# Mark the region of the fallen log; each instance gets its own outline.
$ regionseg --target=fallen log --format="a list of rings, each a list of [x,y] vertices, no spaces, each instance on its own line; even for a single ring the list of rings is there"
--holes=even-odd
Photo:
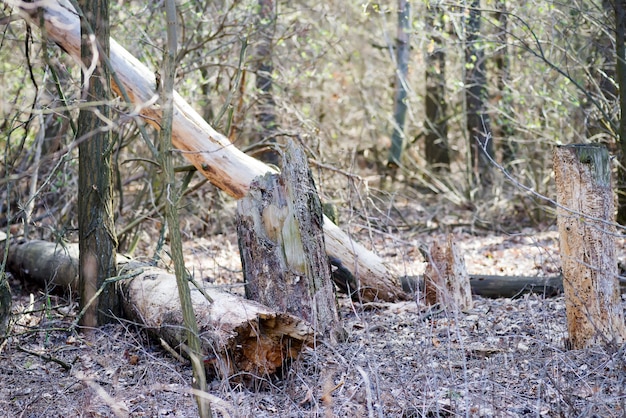
[[[223,135],[217,132],[187,103],[175,91],[174,96],[174,113],[172,139],[173,145],[213,184],[237,200],[246,194],[253,179],[268,172],[276,172],[272,168],[240,151]],[[404,298],[405,294],[401,290],[396,275],[379,257],[356,242],[324,216],[323,228],[326,238],[326,251],[329,256],[341,261],[342,266],[351,272],[358,280],[360,297],[365,301],[381,300],[390,301]],[[109,59],[113,70],[135,107],[133,113],[160,130],[161,111],[158,102],[155,74],[111,38]],[[23,16],[29,24],[36,26],[44,23],[47,37],[55,42],[78,62],[80,62],[80,28],[78,16],[69,2],[65,0],[30,3],[13,0],[2,0]],[[121,95],[121,89],[113,80],[112,87],[116,94]]]
[[[472,294],[488,298],[516,298],[529,293],[541,295],[545,297],[553,297],[563,293],[563,283],[562,276],[539,277],[537,276],[505,276],[470,274],[470,285]],[[404,276],[400,278],[403,290],[408,293],[413,293],[419,291],[424,291],[424,281],[423,276]],[[621,293],[626,295],[626,278],[620,278],[619,281]]]
[[[247,375],[258,376],[275,373],[287,360],[296,358],[304,347],[312,344],[315,336],[310,324],[290,314],[278,312],[255,302],[207,286],[201,291],[192,287],[192,301],[198,324],[206,364],[223,378],[242,372]],[[184,353],[186,335],[174,275],[157,268],[126,260],[117,264],[121,275],[132,273],[133,277],[115,282],[124,296],[124,312],[127,318],[143,326],[173,347]],[[9,271],[48,288],[56,286],[75,287],[78,279],[78,244],[68,244],[63,246],[41,241],[10,245],[7,266]],[[210,304],[203,292],[214,301]]]

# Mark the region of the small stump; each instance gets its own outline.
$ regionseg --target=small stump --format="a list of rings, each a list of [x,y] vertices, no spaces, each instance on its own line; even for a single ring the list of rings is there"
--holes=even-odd
[[[445,243],[434,243],[431,247],[428,256],[428,265],[424,275],[425,297],[427,303],[432,304],[439,303],[442,308],[451,311],[466,311],[472,308],[473,303],[472,300],[469,276],[465,267],[463,256],[460,254],[451,234],[449,234]]]

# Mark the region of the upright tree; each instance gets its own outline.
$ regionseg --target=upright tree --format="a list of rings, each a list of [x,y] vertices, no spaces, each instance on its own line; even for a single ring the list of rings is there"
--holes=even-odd
[[[396,73],[394,103],[394,127],[392,137],[391,147],[388,159],[388,164],[394,166],[399,166],[404,144],[404,128],[407,109],[407,81],[409,54],[409,35],[411,27],[410,18],[410,5],[408,0],[398,0],[398,27],[396,45]]]
[[[490,119],[486,109],[486,100],[487,96],[484,48],[484,40],[481,35],[481,15],[480,0],[472,0],[465,10],[464,17],[465,41],[465,64],[464,79],[466,102],[466,122],[469,139],[472,171],[476,185],[485,186],[491,182],[489,177],[490,165],[488,155],[493,157],[493,140],[491,136]]]
[[[626,0],[613,0],[614,4],[615,27],[616,69],[616,76],[619,89],[619,97],[620,119],[618,134],[620,146],[620,168],[618,171],[618,199],[617,222],[622,225],[626,225],[626,116],[626,47],[625,43],[626,37]]]
[[[495,6],[496,12],[493,14],[497,23],[496,42],[496,49],[494,55],[497,89],[497,115],[494,122],[494,130],[496,130],[498,139],[501,145],[502,159],[504,163],[511,162],[515,157],[515,147],[510,137],[513,133],[513,125],[511,120],[512,110],[512,94],[509,87],[510,79],[510,60],[508,46],[508,14],[506,0],[497,0]]]
[[[109,55],[109,0],[80,0],[79,5],[82,11],[81,19],[82,97],[84,104],[79,112],[77,136],[79,143],[78,215],[80,259],[80,302],[84,312],[81,322],[84,327],[93,327],[113,320],[113,316],[120,313],[120,302],[113,286],[105,286],[101,294],[93,300],[97,292],[104,284],[105,279],[116,275],[116,252],[117,242],[113,216],[111,154],[112,149],[111,128],[108,124],[111,119],[110,102],[111,96],[110,73],[102,58]]]
[[[256,53],[256,86],[258,97],[258,102],[257,120],[259,127],[257,143],[264,143],[270,146],[275,142],[276,123],[275,102],[272,92],[273,80],[272,81],[273,65],[273,38],[276,22],[276,5],[274,0],[258,0],[258,6],[257,25],[258,33]],[[265,150],[260,154],[260,158],[266,162],[277,166],[279,162],[279,155],[275,149],[270,148]]]
[[[426,30],[429,39],[425,59],[425,82],[426,86],[425,105],[426,126],[425,145],[425,160],[434,167],[442,169],[449,168],[450,159],[447,135],[448,131],[446,113],[447,107],[445,95],[446,86],[445,71],[446,56],[443,37],[445,22],[445,12],[442,3],[438,0],[429,2],[425,16]]]

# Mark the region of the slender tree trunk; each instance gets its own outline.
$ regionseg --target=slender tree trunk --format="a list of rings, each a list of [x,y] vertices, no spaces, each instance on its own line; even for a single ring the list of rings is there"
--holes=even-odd
[[[188,273],[185,267],[177,206],[179,202],[180,191],[176,184],[172,162],[172,128],[174,108],[174,86],[176,66],[178,27],[175,0],[165,0],[167,28],[167,47],[164,54],[163,77],[163,88],[161,95],[163,111],[160,135],[161,145],[159,155],[165,193],[165,215],[169,229],[171,255],[174,265],[176,281],[186,335],[186,340],[189,350],[188,354],[192,361],[193,378],[193,387],[202,392],[206,392],[206,378],[202,360],[202,351],[196,318],[192,304]],[[209,402],[200,396],[196,395],[200,418],[206,418],[212,416]]]
[[[86,327],[93,327],[114,320],[114,316],[121,314],[121,302],[113,286],[105,286],[100,296],[92,300],[107,278],[116,276],[116,252],[117,242],[113,218],[111,157],[112,145],[110,128],[103,122],[111,118],[110,105],[111,95],[110,74],[100,55],[109,56],[109,5],[108,0],[83,1],[79,2],[83,12],[81,19],[81,55],[83,64],[82,79],[83,87],[82,100],[86,102],[95,102],[93,106],[84,107],[80,110],[78,123],[79,159],[78,216],[80,252],[80,297],[81,309],[87,307],[80,323]]]
[[[491,136],[490,119],[487,113],[485,104],[487,94],[484,52],[481,42],[483,42],[481,34],[481,17],[480,0],[473,0],[466,12],[465,33],[465,75],[467,118],[467,129],[469,136],[471,163],[475,185],[487,186],[491,183],[490,168],[490,163],[487,155],[493,157],[493,140]]]
[[[498,27],[496,36],[497,42],[497,48],[494,55],[496,70],[498,95],[497,108],[497,115],[494,123],[498,132],[498,139],[501,145],[502,157],[503,163],[511,163],[515,158],[516,152],[515,145],[511,140],[514,131],[511,119],[513,117],[512,102],[512,95],[509,88],[510,72],[510,61],[508,47],[508,13],[506,4],[506,0],[497,0],[495,17],[498,23]]]
[[[276,104],[272,92],[272,75],[273,71],[272,52],[273,37],[276,21],[276,6],[274,0],[258,0],[258,5],[259,9],[257,26],[259,35],[256,52],[257,65],[256,68],[256,86],[258,97],[258,104],[257,121],[259,125],[259,130],[257,140],[257,144],[266,144],[267,148],[260,153],[259,158],[263,161],[278,166],[279,162],[279,154],[276,150],[271,148],[276,141],[275,135],[276,131],[276,117],[275,108]]]
[[[409,42],[409,34],[411,29],[410,14],[410,5],[408,0],[398,0],[398,30],[396,46],[396,64],[397,62],[395,89],[394,110],[394,127],[390,152],[388,162],[389,166],[399,166],[404,144],[404,128],[407,109],[407,81],[409,54],[410,45]]]
[[[621,150],[620,157],[620,161],[621,165],[618,171],[618,183],[617,185],[618,199],[617,222],[622,225],[626,225],[626,93],[626,48],[625,44],[626,30],[626,1],[622,0],[615,0],[614,6],[615,10],[616,40],[616,76],[619,89],[620,120],[619,129],[619,141]]]
[[[440,2],[432,1],[429,5],[426,15],[426,31],[430,36],[425,59],[426,63],[425,75],[426,91],[425,103],[426,119],[425,154],[426,161],[434,167],[440,169],[449,169],[450,159],[447,134],[448,134],[446,114],[447,106],[445,95],[446,86],[445,75],[445,63],[446,55],[444,47],[442,34],[444,30],[445,20],[445,12]]]

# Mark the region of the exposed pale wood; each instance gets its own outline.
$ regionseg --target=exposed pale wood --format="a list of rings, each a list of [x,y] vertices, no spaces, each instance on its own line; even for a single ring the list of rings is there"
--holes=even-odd
[[[438,303],[443,308],[454,311],[465,311],[472,308],[472,300],[469,279],[465,266],[464,260],[453,240],[452,234],[449,234],[445,242],[443,243],[436,242],[431,245],[428,262],[424,276],[425,298],[427,303],[433,304]]]
[[[553,156],[557,194],[557,218],[567,318],[570,344],[572,348],[580,349],[598,344],[613,343],[620,344],[626,340],[626,330],[620,299],[616,257],[613,195],[611,186],[609,156],[605,147],[591,144],[556,147]]]
[[[312,328],[307,322],[287,313],[281,313],[255,302],[207,286],[203,291],[214,300],[210,304],[197,288],[191,289],[191,297],[199,327],[202,347],[207,363],[223,376],[230,376],[237,372],[249,372],[257,376],[274,373],[288,359],[296,357],[303,347],[313,343],[314,333]],[[129,319],[143,325],[170,345],[182,351],[182,346],[186,341],[186,336],[175,277],[163,270],[128,261],[118,256],[120,274],[141,273],[135,277],[117,283],[124,295],[124,312]],[[71,244],[65,247],[42,241],[33,241],[25,244],[10,246],[8,267],[10,271],[19,273],[24,278],[46,286],[76,286],[78,274],[78,244]]]
[[[175,147],[205,176],[216,186],[237,199],[245,195],[253,179],[268,172],[275,172],[272,168],[240,151],[223,135],[217,132],[187,103],[175,92],[174,97],[175,108],[172,140]],[[341,260],[343,266],[359,280],[361,298],[366,301],[403,299],[404,295],[400,288],[396,273],[377,256],[354,241],[342,230],[325,218],[324,227],[327,254]],[[155,91],[156,82],[154,73],[111,38],[110,47],[110,60],[113,68],[134,104],[133,115],[141,116],[143,120],[158,128],[162,111],[156,103],[158,98]],[[41,11],[48,38],[54,41],[79,62],[80,54],[79,20],[67,0],[42,2],[33,4],[12,0],[1,1],[21,11],[31,24],[39,26],[40,20],[36,12]],[[120,95],[120,87],[113,83],[113,90]]]
[[[281,174],[267,174],[254,181],[247,196],[237,202],[237,226],[247,297],[283,312],[291,313],[315,325],[316,333],[333,339],[339,323],[329,261],[325,251],[322,227],[322,207],[303,150],[290,142],[284,155]]]

